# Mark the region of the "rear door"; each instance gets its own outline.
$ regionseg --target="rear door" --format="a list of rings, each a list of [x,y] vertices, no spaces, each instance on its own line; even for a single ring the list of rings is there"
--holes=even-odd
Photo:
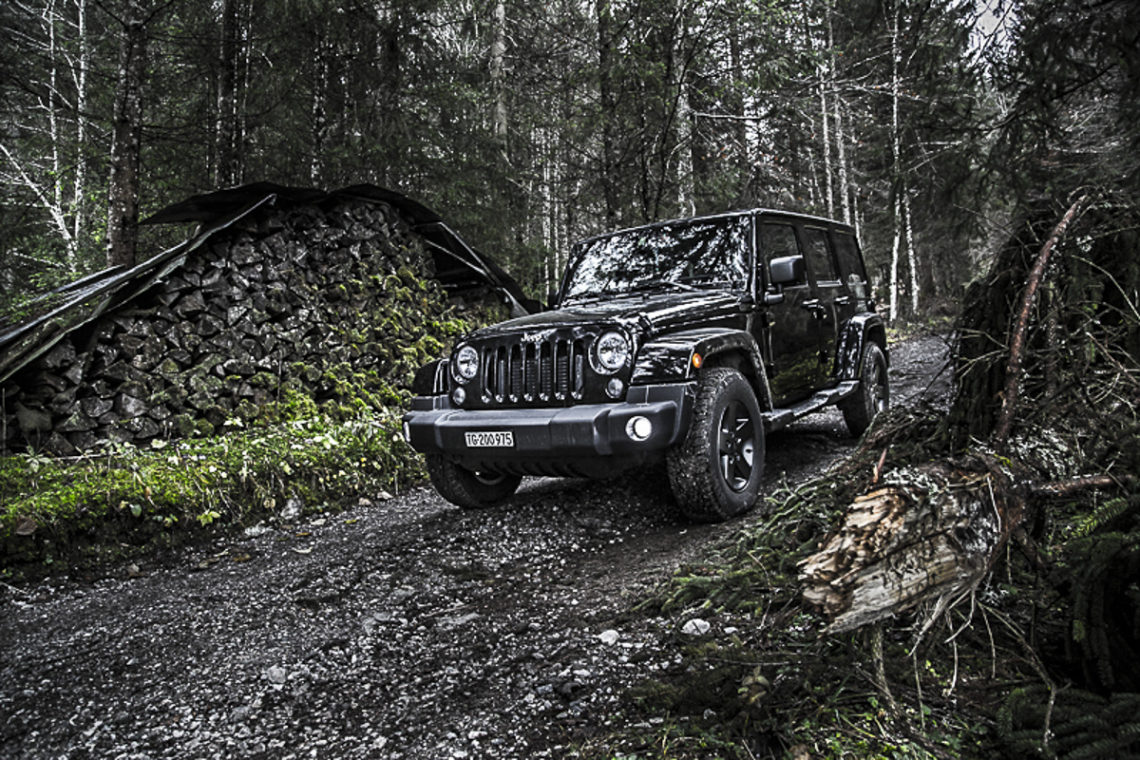
[[[830,384],[834,376],[834,362],[838,337],[838,325],[842,324],[849,314],[853,305],[845,285],[841,280],[836,258],[832,249],[829,232],[825,226],[806,221],[798,227],[813,290],[814,298],[804,304],[812,313],[817,334],[816,342],[817,348],[816,389]]]

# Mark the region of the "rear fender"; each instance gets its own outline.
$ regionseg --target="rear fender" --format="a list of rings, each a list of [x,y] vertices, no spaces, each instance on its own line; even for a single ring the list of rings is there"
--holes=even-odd
[[[836,354],[836,376],[839,381],[858,379],[860,363],[864,348],[868,341],[878,344],[883,351],[889,366],[889,356],[886,349],[886,334],[884,322],[877,314],[863,314],[850,318],[840,336]]]

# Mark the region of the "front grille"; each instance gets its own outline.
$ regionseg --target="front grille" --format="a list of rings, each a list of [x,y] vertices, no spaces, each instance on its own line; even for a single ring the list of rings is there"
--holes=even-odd
[[[586,381],[588,341],[584,338],[553,337],[539,342],[528,341],[484,346],[480,349],[481,401],[486,404],[504,404],[566,402],[582,399]]]

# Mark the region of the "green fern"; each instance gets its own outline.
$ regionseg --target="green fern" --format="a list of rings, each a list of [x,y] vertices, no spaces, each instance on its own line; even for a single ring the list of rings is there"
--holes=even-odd
[[[1083,538],[1088,536],[1134,509],[1140,502],[1138,498],[1121,496],[1110,500],[1098,506],[1090,513],[1081,516],[1074,527],[1074,538]]]

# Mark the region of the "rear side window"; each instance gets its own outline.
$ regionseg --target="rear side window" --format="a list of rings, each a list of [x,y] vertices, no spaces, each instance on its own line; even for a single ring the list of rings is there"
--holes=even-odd
[[[864,280],[865,276],[854,236],[848,233],[834,232],[832,236],[840,273],[845,281],[849,279],[851,275],[855,275],[859,280]]]
[[[803,229],[804,235],[805,253],[809,270],[814,274],[817,282],[826,281],[835,281],[839,279],[834,259],[831,253],[827,233],[823,228],[808,227]]]

